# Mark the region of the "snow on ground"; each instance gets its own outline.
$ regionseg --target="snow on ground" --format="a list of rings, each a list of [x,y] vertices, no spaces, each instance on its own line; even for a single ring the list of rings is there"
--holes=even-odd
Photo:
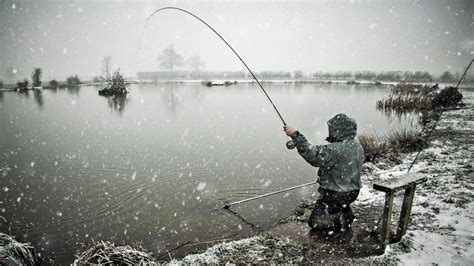
[[[472,93],[464,93],[464,99],[465,107],[456,110],[446,111],[441,118],[436,129],[430,139],[430,147],[422,151],[411,172],[420,173],[427,176],[429,181],[417,186],[412,209],[411,221],[407,233],[399,243],[390,244],[383,255],[349,260],[343,259],[343,263],[398,263],[410,265],[429,264],[455,264],[472,265],[474,261],[474,215],[472,211],[474,206],[474,185],[472,181],[474,177],[474,171],[472,166],[474,118],[474,98]],[[222,263],[227,262],[236,263],[241,262],[245,263],[262,261],[267,256],[264,262],[281,262],[274,247],[267,246],[266,236],[260,235],[251,238],[219,244],[210,248],[205,253],[188,255],[180,261],[173,261],[173,263]],[[406,172],[416,153],[405,155],[402,163],[393,167],[369,165],[371,172],[363,177],[363,186],[358,199],[354,204],[361,208],[383,204],[385,194],[372,189],[373,183],[377,181],[395,179]],[[292,249],[293,258],[290,262],[298,262],[297,253],[308,254],[304,247],[297,243],[286,240],[272,239],[272,243],[277,242],[280,250]],[[403,194],[395,198],[394,209],[400,208]],[[392,229],[395,230],[398,220],[397,213],[394,213]],[[268,259],[267,254],[271,254],[272,258]],[[338,257],[333,257],[336,262]]]
[[[288,240],[275,238],[267,236],[259,235],[250,238],[217,244],[209,248],[205,252],[198,254],[194,254],[188,255],[181,260],[174,260],[169,263],[174,264],[224,264],[222,263],[243,264],[267,263],[270,261],[274,263],[297,263],[303,261],[304,247]]]
[[[472,166],[474,118],[473,96],[465,93],[466,108],[445,112],[433,134],[430,146],[422,152],[412,171],[424,174],[428,177],[428,181],[417,187],[412,209],[411,222],[407,234],[401,242],[389,246],[384,256],[408,265],[429,264],[433,263],[445,265],[450,264],[460,264],[471,265],[474,261],[474,215],[472,211],[474,206],[474,186],[473,182],[474,172]],[[389,170],[380,171],[375,173],[382,179],[390,178],[404,172],[413,158],[414,154],[409,154],[403,163]],[[362,197],[370,197],[370,193],[363,193]],[[368,187],[363,190],[370,190]]]

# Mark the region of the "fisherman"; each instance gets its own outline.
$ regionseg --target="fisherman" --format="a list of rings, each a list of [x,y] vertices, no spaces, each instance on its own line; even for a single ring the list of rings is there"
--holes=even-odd
[[[349,205],[356,200],[361,186],[361,170],[364,159],[364,151],[356,136],[357,126],[356,121],[344,114],[339,114],[328,120],[329,137],[325,139],[331,144],[323,145],[313,145],[308,142],[304,135],[291,126],[285,125],[284,130],[287,135],[291,137],[300,155],[310,164],[315,167],[319,167],[318,174],[319,187],[318,191],[320,195],[316,202],[315,207],[310,216],[308,223],[311,228],[317,231],[327,233],[351,230],[352,223],[355,217]]]

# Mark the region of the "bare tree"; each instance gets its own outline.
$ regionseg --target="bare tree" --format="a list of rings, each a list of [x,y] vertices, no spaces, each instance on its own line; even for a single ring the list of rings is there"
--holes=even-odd
[[[161,54],[159,55],[157,59],[160,64],[160,68],[165,69],[166,69],[172,72],[175,68],[176,67],[182,66],[184,62],[183,57],[175,52],[174,47],[173,45],[169,45],[169,47],[163,50]]]
[[[301,79],[303,76],[303,72],[299,70],[293,72],[293,77],[296,79]]]
[[[34,71],[32,73],[32,80],[33,84],[32,85],[33,87],[37,87],[41,86],[41,81],[42,69],[40,68],[34,68]]]
[[[105,56],[102,61],[101,67],[101,71],[106,80],[109,81],[111,78],[112,60],[111,56]]]
[[[204,61],[198,56],[191,56],[186,62],[190,70],[195,71],[199,71],[204,68],[205,68],[206,65]]]

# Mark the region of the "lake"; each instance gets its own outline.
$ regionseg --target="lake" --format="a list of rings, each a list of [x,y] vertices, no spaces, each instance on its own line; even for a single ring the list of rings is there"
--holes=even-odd
[[[196,83],[130,84],[130,93],[125,100],[98,96],[98,87],[83,87],[79,89],[22,93],[10,92],[0,93],[0,174],[0,213],[11,225],[0,219],[0,231],[15,235],[21,241],[31,242],[40,254],[63,264],[72,262],[82,243],[89,243],[94,240],[110,240],[120,245],[141,241],[142,246],[155,254],[163,254],[184,243],[209,242],[216,239],[248,236],[268,227],[287,214],[303,199],[316,195],[316,186],[311,186],[238,205],[231,208],[234,213],[221,209],[225,201],[235,201],[296,185],[313,181],[317,171],[298,156],[296,150],[287,150],[285,146],[287,139],[282,129],[282,123],[257,85],[249,83],[226,87],[206,87]],[[390,91],[390,87],[373,85],[299,84],[270,83],[264,85],[288,124],[296,126],[311,142],[322,144],[327,135],[326,121],[337,113],[344,112],[357,120],[360,133],[374,133],[382,135],[395,129],[417,127],[417,115],[391,117],[375,110],[376,100],[386,97]]]

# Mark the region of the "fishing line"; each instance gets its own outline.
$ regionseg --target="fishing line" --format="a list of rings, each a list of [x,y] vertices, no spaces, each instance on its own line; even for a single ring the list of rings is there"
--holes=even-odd
[[[161,11],[166,10],[174,10],[183,12],[195,18],[205,25],[215,33],[232,51],[242,63],[252,76],[259,86],[264,94],[271,104],[276,112],[281,121],[282,121],[283,125],[287,125],[281,114],[264,88],[258,79],[249,67],[235,50],[215,29],[202,19],[196,15],[184,9],[175,7],[164,7],[155,11],[149,16],[147,18],[141,35],[137,53],[140,49],[144,34],[149,21],[154,15]],[[273,192],[258,196],[253,198],[232,203],[226,201],[224,208],[227,209],[231,206],[242,203],[247,201],[272,195],[280,193],[301,187],[311,185],[316,182],[310,182],[312,183],[305,184],[290,188],[275,192]],[[295,147],[294,142],[291,140],[286,143],[286,147],[289,149],[294,149]]]
[[[446,107],[444,104],[443,107],[438,117],[433,126],[429,132],[426,138],[427,141],[431,135],[439,122],[441,117],[446,109]],[[472,58],[469,64],[465,70],[462,76],[458,82],[455,88],[458,89],[459,86],[463,79],[467,73],[467,72],[471,66],[474,60]],[[408,169],[407,173],[409,173],[416,161],[418,157],[422,150],[421,148],[416,155],[414,159],[410,165]]]
[[[190,15],[200,21],[215,33],[232,51],[238,58],[243,64],[250,73],[257,83],[273,107],[283,124],[283,125],[287,125],[285,121],[279,111],[266,91],[260,82],[248,66],[240,56],[228,42],[212,27],[202,19],[196,15],[184,9],[175,7],[165,7],[157,10],[152,13],[146,20],[140,40],[139,46],[138,47],[137,52],[139,51],[148,22],[155,14],[161,11],[166,10],[175,10],[183,12]],[[287,142],[287,146],[289,146],[288,144]]]

